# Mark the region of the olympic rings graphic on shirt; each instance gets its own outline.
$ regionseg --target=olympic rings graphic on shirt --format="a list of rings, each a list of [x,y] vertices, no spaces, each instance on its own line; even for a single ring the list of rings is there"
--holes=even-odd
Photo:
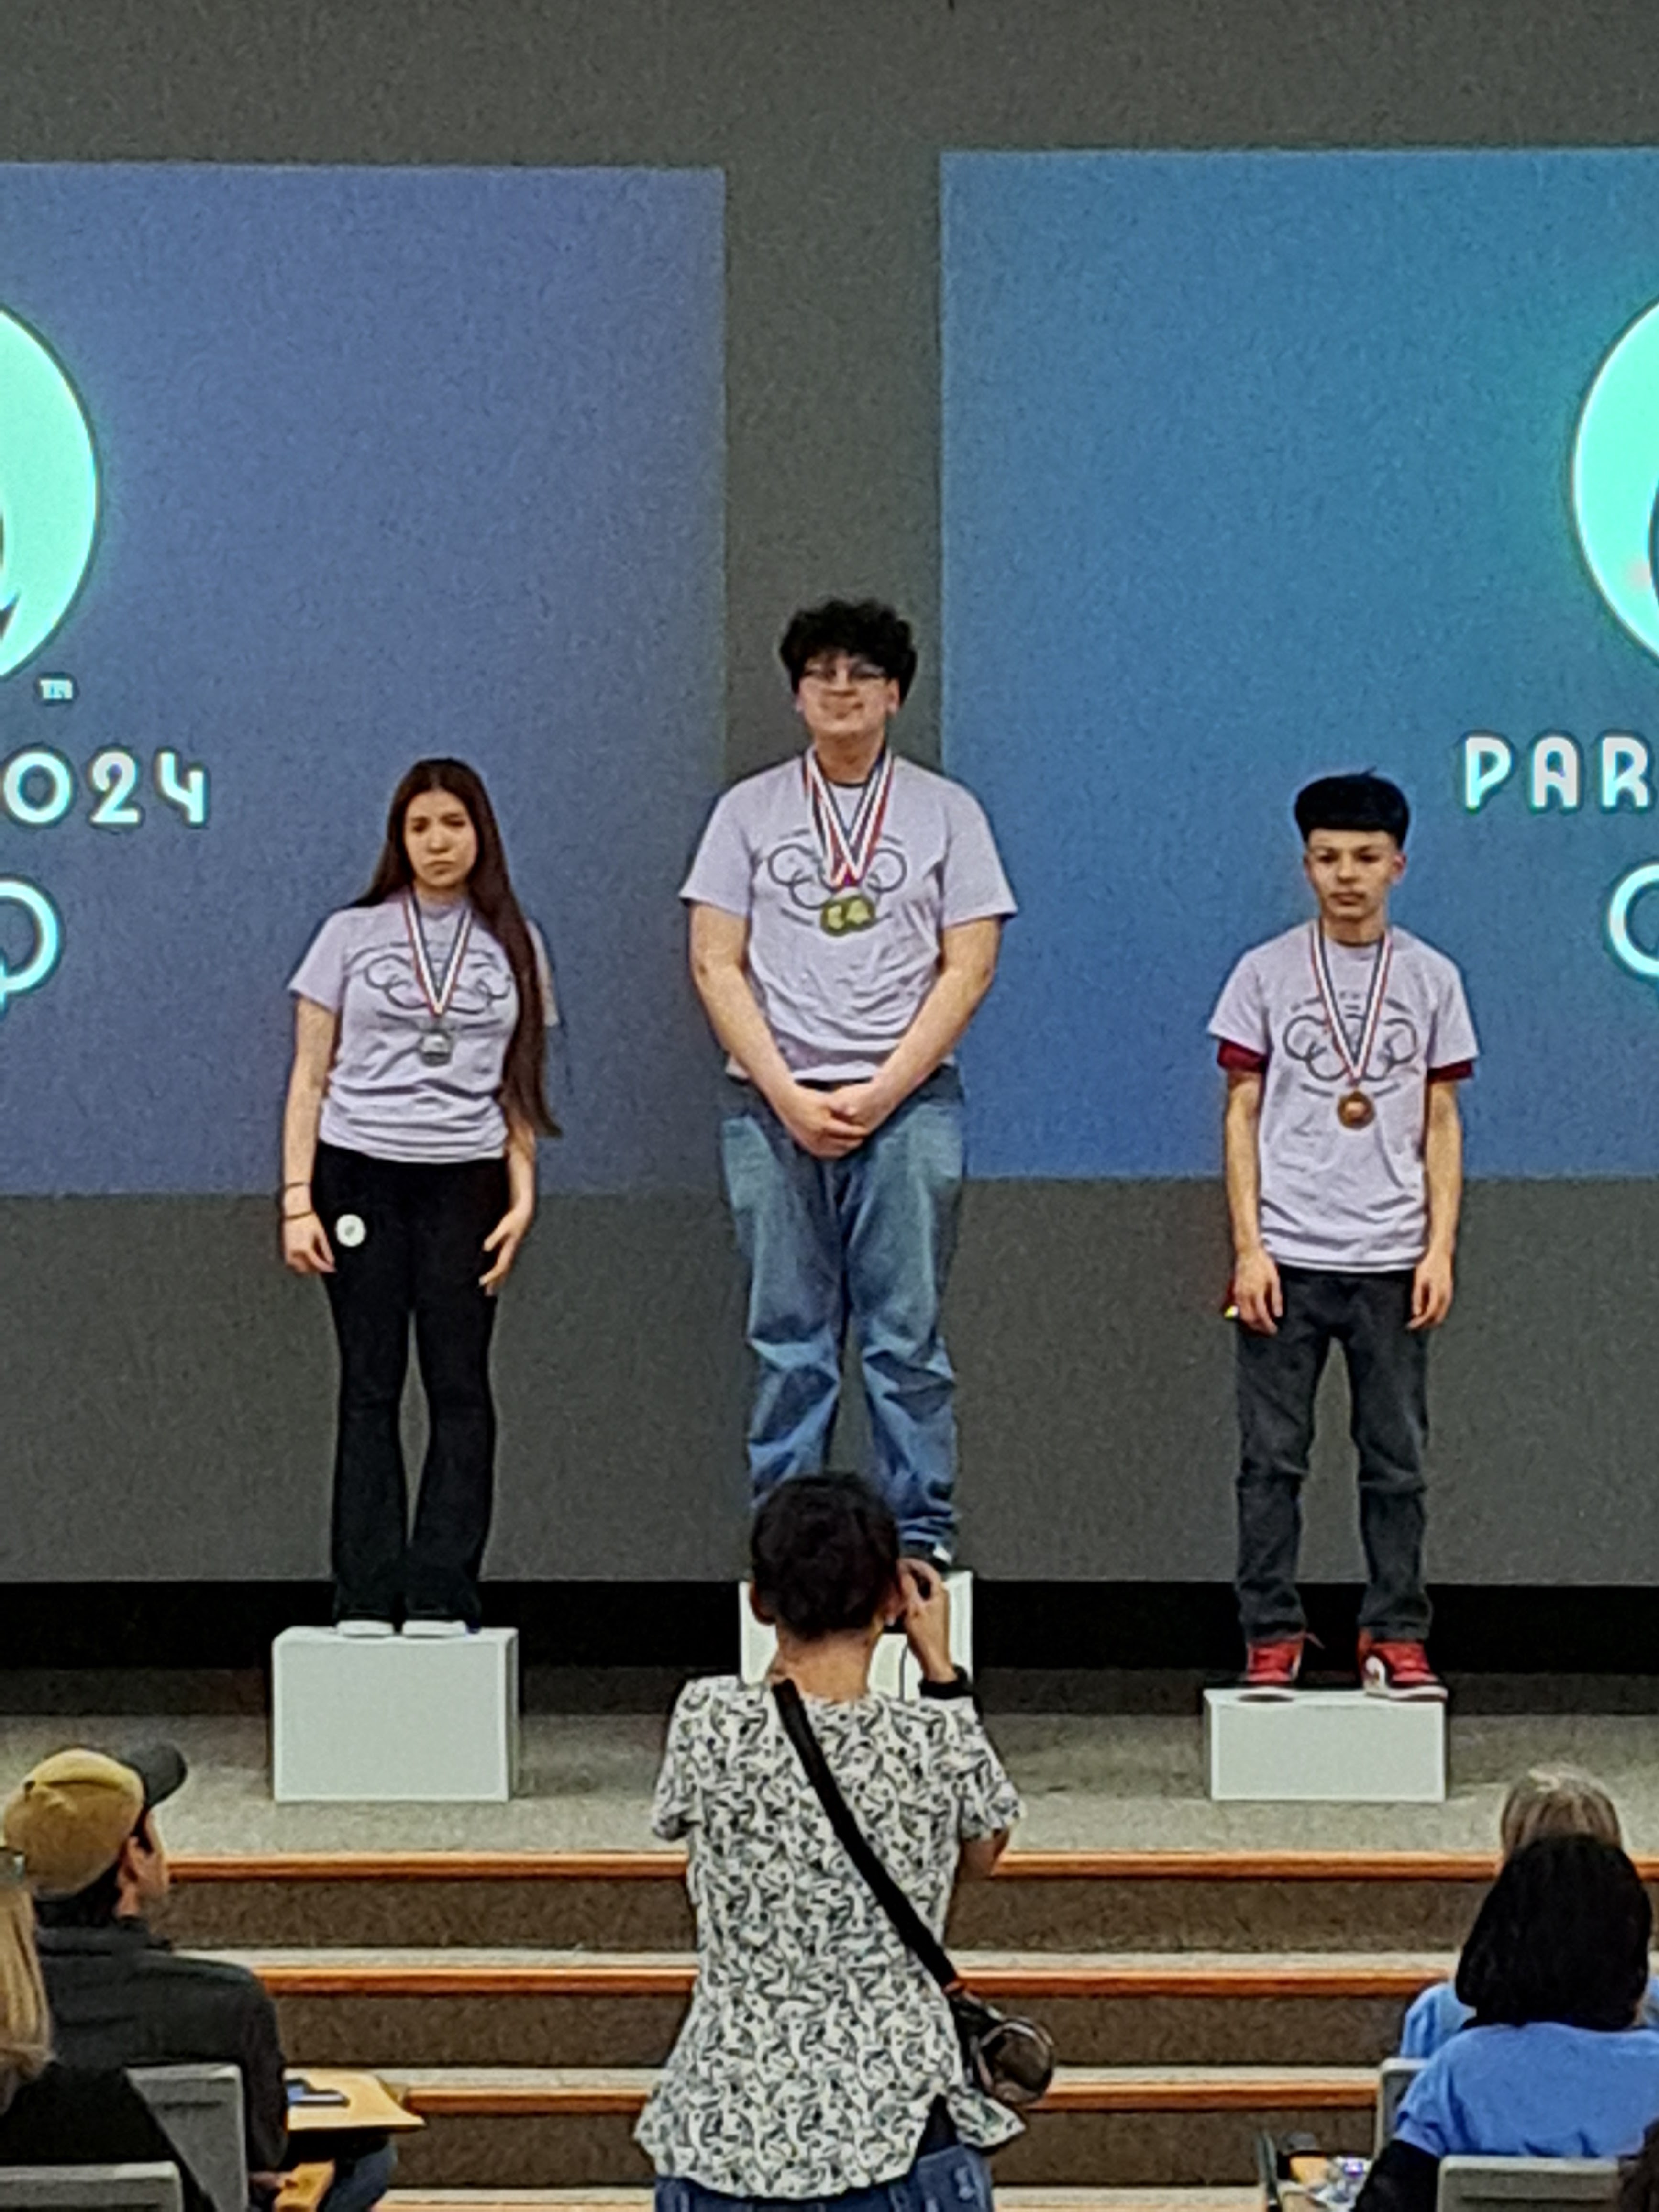
[[[773,882],[787,893],[793,904],[815,918],[833,903],[846,900],[850,895],[847,889],[833,889],[823,878],[822,857],[815,844],[795,842],[778,846],[767,859],[766,869]],[[908,868],[902,854],[890,846],[878,848],[860,888],[870,893],[873,902],[899,889],[908,878]]]

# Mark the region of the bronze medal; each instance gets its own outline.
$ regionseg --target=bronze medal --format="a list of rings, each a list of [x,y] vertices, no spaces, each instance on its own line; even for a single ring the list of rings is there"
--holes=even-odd
[[[1357,1050],[1349,1039],[1328,964],[1321,924],[1316,919],[1310,926],[1310,946],[1315,983],[1322,1005],[1326,1029],[1350,1086],[1335,1099],[1336,1115],[1343,1127],[1356,1132],[1368,1127],[1376,1118],[1376,1106],[1363,1088],[1384,1006],[1392,957],[1392,932],[1386,929],[1378,942],[1361,1023]]]

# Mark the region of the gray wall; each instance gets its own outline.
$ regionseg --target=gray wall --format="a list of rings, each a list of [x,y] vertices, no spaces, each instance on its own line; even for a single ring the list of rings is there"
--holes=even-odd
[[[0,0],[0,158],[494,163],[712,162],[728,174],[728,760],[734,773],[776,756],[790,740],[770,654],[781,618],[799,599],[842,588],[881,592],[939,630],[937,155],[945,147],[1623,143],[1659,138],[1659,16],[1644,0]],[[331,1352],[320,1296],[280,1274],[265,1202],[71,1200],[0,1205],[0,1401],[4,1414],[0,1576],[32,1579],[310,1577],[325,1565]],[[1228,1334],[1214,1315],[1225,1269],[1218,1194],[1205,1186],[1000,1184],[973,1190],[954,1300],[968,1546],[984,1573],[1029,1578],[1223,1577],[1229,1565]],[[501,1520],[490,1565],[505,1577],[722,1577],[732,1569],[742,1519],[738,1287],[712,1176],[705,1198],[550,1200],[502,1316],[498,1362],[504,1425]],[[1659,1578],[1659,1512],[1645,1449],[1659,1417],[1651,1340],[1659,1197],[1645,1185],[1480,1185],[1471,1194],[1462,1303],[1438,1352],[1434,1572],[1443,1580],[1640,1582]],[[1306,1564],[1318,1576],[1355,1571],[1346,1484],[1316,1485]],[[905,720],[911,749],[936,751],[937,688],[927,667]]]

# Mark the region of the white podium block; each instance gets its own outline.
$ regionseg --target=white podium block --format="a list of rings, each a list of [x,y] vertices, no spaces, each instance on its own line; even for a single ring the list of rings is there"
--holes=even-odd
[[[278,1634],[273,1644],[273,1796],[277,1801],[426,1802],[506,1802],[516,1781],[519,1733],[519,1665],[517,1630],[491,1629],[452,1639],[346,1638],[331,1630],[295,1626]]]
[[[1299,1691],[1286,1699],[1267,1702],[1245,1696],[1238,1688],[1206,1691],[1204,1700],[1207,1792],[1212,1800],[1272,1802],[1439,1802],[1445,1798],[1445,1709],[1444,1702],[1394,1700],[1357,1691]]]
[[[870,1674],[871,1687],[890,1696],[913,1701],[920,1697],[921,1673],[902,1634],[890,1633],[882,1638],[873,1656]],[[772,1628],[756,1619],[750,1601],[750,1585],[746,1581],[738,1584],[741,1677],[747,1685],[763,1681],[775,1653],[775,1637]],[[945,1576],[950,1602],[950,1639],[951,1657],[958,1667],[972,1671],[972,1577],[970,1572],[958,1570]]]

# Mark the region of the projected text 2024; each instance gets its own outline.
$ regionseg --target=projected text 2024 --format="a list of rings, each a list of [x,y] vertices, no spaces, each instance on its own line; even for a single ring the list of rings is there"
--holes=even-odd
[[[64,755],[52,748],[31,745],[10,756],[0,769],[0,814],[20,826],[33,829],[51,827],[65,820],[81,803],[88,825],[106,830],[132,830],[143,824],[147,804],[161,804],[193,829],[204,826],[209,812],[209,778],[204,766],[185,763],[174,750],[163,748],[155,752],[147,777],[143,760],[124,747],[100,749],[79,774]]]

